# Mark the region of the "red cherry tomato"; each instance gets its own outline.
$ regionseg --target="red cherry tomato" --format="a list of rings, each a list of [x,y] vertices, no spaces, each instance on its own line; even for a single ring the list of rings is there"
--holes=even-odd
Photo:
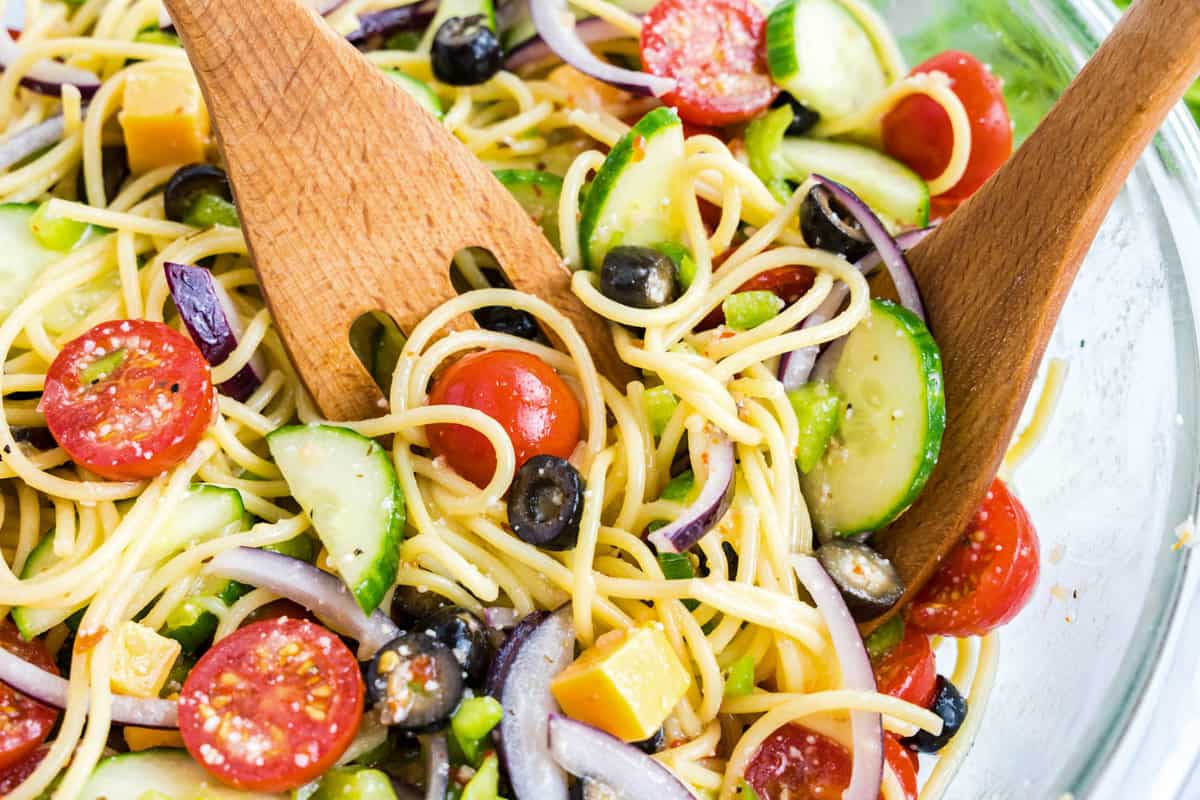
[[[49,746],[43,746],[34,751],[30,756],[8,768],[0,770],[0,797],[6,797],[13,792],[33,773],[49,751]]]
[[[759,290],[772,292],[788,305],[795,302],[808,292],[815,280],[815,274],[810,268],[802,266],[787,266],[773,269],[759,274],[742,284],[736,291],[736,293]],[[724,323],[724,312],[719,305],[697,326],[697,330],[706,330]]]
[[[581,417],[578,401],[561,377],[548,365],[535,356],[517,351],[499,350],[468,355],[455,362],[436,380],[429,397],[431,405],[458,405],[477,409],[498,421],[508,433],[515,451],[517,468],[534,455],[548,454],[568,458],[579,441]],[[434,454],[445,459],[456,472],[480,486],[486,485],[494,473],[496,464],[494,448],[482,434],[465,426],[446,424],[429,426],[428,437]]]
[[[303,620],[280,618],[244,627],[214,645],[197,663],[186,680],[179,701],[179,727],[186,746],[193,757],[218,779],[237,788],[263,792],[282,792],[301,786],[326,771],[343,754],[355,736],[363,714],[364,686],[357,660],[337,636],[319,625]]]
[[[982,635],[1014,618],[1030,599],[1039,574],[1039,545],[1036,532],[1026,511],[1001,480],[996,479],[962,540],[943,562],[928,584],[918,593],[910,610],[909,624],[931,634],[958,637]]]
[[[77,464],[105,477],[121,481],[151,478],[183,461],[197,445],[212,419],[215,400],[209,367],[192,340],[162,323],[142,320],[118,320],[102,323],[64,347],[48,371],[40,407],[52,435]]]
[[[762,800],[824,800],[828,798],[840,798],[850,781],[852,768],[851,754],[838,742],[801,725],[790,723],[779,728],[759,746],[746,769],[744,777]]]
[[[1012,153],[1013,130],[999,80],[975,57],[959,51],[947,51],[928,60],[914,69],[912,74],[943,72],[950,78],[950,87],[962,102],[969,118],[972,137],[969,161],[964,175],[956,185],[940,196],[945,200],[961,202],[969,197],[993,175]],[[903,99],[883,120],[884,150],[929,180],[939,176],[949,163],[954,142],[949,116],[941,106],[926,96],[916,95]]]
[[[58,710],[38,702],[0,682],[0,770],[16,767],[30,757],[45,740],[51,731],[58,717]],[[25,641],[11,621],[6,620],[0,624],[0,648],[54,674],[58,675],[58,669],[40,641]]]
[[[909,624],[903,638],[889,651],[873,663],[878,691],[925,708],[929,707],[935,697],[937,672],[935,658],[928,635]]]
[[[765,59],[766,16],[754,0],[660,0],[645,17],[642,29],[641,52],[643,65],[651,74],[676,79],[676,89],[662,97],[664,103],[675,108],[684,120],[699,125],[721,126],[746,121],[769,107],[779,91],[770,78]]]
[[[894,735],[886,734],[884,738],[884,753],[887,764],[895,775],[902,787],[904,800],[917,800],[918,794],[918,781],[919,763],[915,752],[903,746]]]

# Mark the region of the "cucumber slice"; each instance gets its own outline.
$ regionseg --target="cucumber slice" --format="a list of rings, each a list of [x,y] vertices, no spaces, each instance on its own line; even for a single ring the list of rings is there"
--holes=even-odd
[[[767,26],[767,59],[773,80],[805,106],[827,118],[839,118],[851,114],[883,93],[888,84],[887,73],[879,58],[872,39],[853,14],[839,0],[786,0],[771,11]]]
[[[874,300],[868,317],[850,333],[831,379],[832,389],[844,400],[840,426],[821,460],[801,481],[817,531],[824,537],[845,536],[878,530],[899,517],[919,495],[938,459],[945,423],[945,408],[940,354],[931,334],[915,315],[890,301]]]
[[[788,180],[798,183],[817,173],[843,184],[849,188],[885,219],[903,225],[925,227],[929,220],[930,198],[928,186],[922,178],[903,164],[875,150],[856,144],[790,137],[783,139],[775,162]]]
[[[444,22],[453,17],[467,17],[481,14],[487,18],[488,26],[494,31],[498,30],[493,0],[441,0],[434,18],[427,29],[417,49],[420,53],[429,53],[432,47],[433,41],[437,31]]]
[[[286,795],[233,789],[223,785],[213,777],[184,750],[172,749],[152,749],[140,752],[121,754],[104,759],[96,767],[79,795],[79,800],[134,800],[156,791],[174,800],[284,800]]]
[[[166,624],[161,633],[165,636],[179,642],[184,653],[192,655],[210,642],[219,624],[218,618],[197,600],[203,597],[212,597],[228,608],[252,588],[231,580],[210,576],[201,580],[198,588],[168,615]]]
[[[310,517],[329,558],[363,610],[369,614],[375,610],[394,581],[397,571],[405,517],[404,497],[390,456],[381,445],[346,428],[324,425],[282,427],[267,436],[268,445],[295,498]]]
[[[4,319],[21,300],[36,277],[47,265],[63,257],[63,254],[44,247],[35,238],[30,225],[31,219],[40,207],[35,203],[23,204],[0,204],[0,251],[5,255],[0,262],[0,320]]]
[[[558,220],[559,201],[561,196],[562,180],[559,176],[544,172],[529,170],[499,170],[494,173],[496,177],[514,196],[529,215],[541,227],[547,238],[558,252],[562,252]]]
[[[147,566],[155,565],[186,549],[231,533],[247,529],[247,516],[241,495],[236,489],[206,484],[194,484],[143,557],[143,564]]]
[[[684,160],[684,136],[682,123],[674,109],[663,107],[649,112],[613,147],[592,183],[582,207],[579,234],[584,267],[598,270],[607,252],[617,245],[652,245],[666,241],[679,241],[684,225],[673,196],[673,190]]]
[[[384,69],[385,73],[423,107],[431,113],[435,118],[440,120],[444,115],[444,109],[440,99],[429,85],[410,76],[396,69]]]
[[[24,639],[31,640],[61,623],[65,622],[70,616],[86,606],[85,602],[72,608],[64,609],[47,608],[17,607],[12,610],[12,619]],[[49,569],[61,560],[53,552],[54,531],[50,530],[43,537],[27,558],[20,575],[21,580],[28,579]]]

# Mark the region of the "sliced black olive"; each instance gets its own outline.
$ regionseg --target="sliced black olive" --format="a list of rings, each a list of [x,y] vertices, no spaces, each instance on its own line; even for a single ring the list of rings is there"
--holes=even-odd
[[[566,460],[550,455],[538,455],[528,460],[517,472],[509,492],[507,508],[510,526],[519,538],[526,542],[545,549],[558,551],[570,549],[576,544],[584,503],[584,482],[578,471]]]
[[[856,261],[868,254],[873,246],[853,216],[823,186],[815,186],[806,197],[800,211],[801,229],[806,241],[810,246],[843,255],[849,261]]]
[[[496,74],[502,66],[503,54],[499,41],[484,15],[479,14],[465,17],[451,17],[441,24],[435,35],[431,52],[433,72],[439,81],[453,86],[466,86],[484,83]]]
[[[130,174],[126,149],[122,146],[110,146],[102,148],[102,172],[105,195],[105,203],[109,203],[117,196],[121,187]],[[87,198],[86,181],[82,167],[78,174],[76,190],[76,195],[81,201]]]
[[[365,678],[366,687],[371,702],[378,707],[383,724],[415,732],[430,730],[445,723],[461,701],[464,690],[463,670],[452,650],[426,633],[405,633],[384,646],[368,665]]]
[[[665,743],[665,733],[661,726],[657,732],[647,739],[631,743],[631,744],[649,755],[653,755],[662,750]]]
[[[637,246],[618,246],[609,251],[605,257],[601,268],[600,289],[604,296],[618,303],[635,308],[650,309],[664,306],[676,299],[677,293],[675,264],[669,256],[652,248]]]
[[[460,607],[449,607],[437,612],[427,620],[422,630],[450,648],[465,672],[469,683],[476,685],[484,678],[492,656],[492,650],[488,629],[475,615]]]
[[[920,729],[915,735],[902,740],[902,744],[919,753],[935,753],[944,748],[959,730],[965,720],[968,709],[967,701],[951,681],[939,674],[936,685],[936,694],[930,709],[943,720],[943,731],[936,736]]]
[[[785,133],[789,136],[802,136],[809,132],[820,120],[820,114],[801,103],[790,94],[783,91],[771,105],[776,108],[788,105],[793,109],[793,119]]]
[[[478,309],[474,313],[474,317],[477,323],[483,328],[490,331],[518,336],[525,339],[534,340],[539,337],[540,330],[534,317],[526,311],[500,306],[491,306]]]
[[[27,444],[38,450],[45,451],[54,449],[59,446],[48,429],[43,427],[23,427],[11,429],[14,441]]]
[[[165,190],[164,200],[166,216],[172,221],[183,222],[200,198],[205,195],[214,195],[228,202],[233,202],[232,190],[226,173],[218,167],[207,164],[193,164],[182,167],[172,176]]]
[[[839,589],[852,615],[858,620],[870,618],[892,607],[904,593],[904,585],[891,562],[868,545],[847,540],[834,540],[821,545],[816,554],[819,561]]]
[[[400,585],[394,590],[391,606],[391,618],[401,629],[408,630],[419,629],[428,619],[444,609],[453,607],[453,603],[434,591],[421,589],[412,586]]]
[[[571,800],[620,800],[620,796],[606,785],[586,778],[579,778],[572,787],[570,796]]]

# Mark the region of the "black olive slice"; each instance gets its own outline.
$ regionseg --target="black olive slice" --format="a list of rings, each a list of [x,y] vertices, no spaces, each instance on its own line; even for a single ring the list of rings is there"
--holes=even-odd
[[[936,736],[920,729],[915,735],[902,740],[902,744],[920,753],[935,753],[944,748],[959,730],[965,720],[968,709],[967,701],[951,681],[940,674],[937,679],[936,693],[930,709],[943,720],[943,731]]]
[[[226,173],[217,166],[206,164],[192,164],[181,168],[172,176],[165,190],[164,201],[166,216],[172,221],[183,222],[202,195],[214,195],[229,202],[233,201],[232,190]]]
[[[460,86],[478,85],[487,81],[499,71],[502,65],[503,55],[499,40],[488,25],[485,15],[479,14],[465,17],[451,17],[442,23],[435,34],[431,55],[433,71],[438,80],[449,85]]]
[[[866,544],[844,540],[835,540],[823,544],[817,551],[816,556],[826,571],[838,587],[852,615],[859,620],[870,618],[892,607],[903,596],[904,584],[890,561]]]
[[[606,297],[618,303],[635,308],[648,309],[663,307],[677,298],[676,265],[669,256],[652,248],[637,246],[618,246],[608,252],[603,261],[600,278],[600,291]]]
[[[461,701],[464,689],[462,668],[451,649],[426,633],[406,633],[384,646],[369,664],[366,671],[366,686],[369,698],[379,709],[381,722],[387,725],[414,732],[424,732],[440,726],[448,720]]]
[[[806,196],[800,211],[801,229],[806,241],[810,246],[842,255],[849,261],[858,261],[873,249],[871,242],[852,215],[841,205],[825,187],[815,186]]]
[[[425,621],[423,631],[451,649],[467,676],[469,683],[476,685],[484,678],[492,656],[492,649],[488,630],[475,615],[463,608],[449,607],[438,611]]]
[[[509,492],[508,505],[509,525],[517,536],[525,542],[549,550],[570,550],[577,541],[584,500],[584,482],[578,471],[566,460],[550,455],[538,455],[528,460],[517,472]]]

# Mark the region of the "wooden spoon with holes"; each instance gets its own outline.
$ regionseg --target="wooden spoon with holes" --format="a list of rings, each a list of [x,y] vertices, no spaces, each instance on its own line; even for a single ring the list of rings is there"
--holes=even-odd
[[[385,408],[383,396],[349,347],[349,327],[363,312],[386,311],[407,334],[438,305],[457,296],[448,272],[452,258],[463,247],[485,247],[496,256],[514,288],[542,298],[569,317],[582,334],[599,369],[623,389],[633,373],[617,357],[606,322],[586,309],[570,291],[570,273],[541,231],[487,168],[400,88],[297,0],[167,0],[166,4],[198,76],[227,164],[254,264],[277,329],[303,381],[324,415],[340,421],[378,416]],[[457,324],[473,325],[466,315]]]
[[[1200,71],[1200,4],[1195,0],[1138,0],[1026,143],[974,197],[909,254],[943,358],[947,412],[946,431],[940,459],[925,490],[910,510],[878,538],[880,549],[891,559],[909,588],[898,609],[931,577],[939,562],[959,541],[1003,459],[1067,292],[1105,216],[1143,150]],[[864,627],[871,629],[886,619],[886,615]]]

